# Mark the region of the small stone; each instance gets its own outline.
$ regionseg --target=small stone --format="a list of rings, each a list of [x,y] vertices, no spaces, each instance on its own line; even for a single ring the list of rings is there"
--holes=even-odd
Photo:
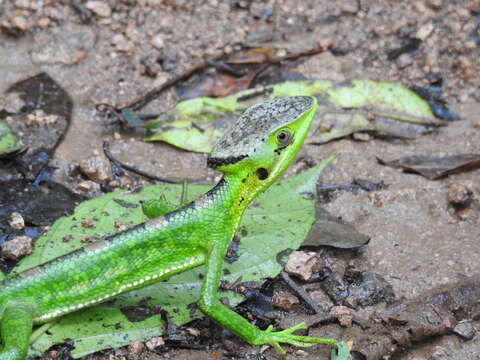
[[[469,204],[473,199],[473,193],[465,184],[453,183],[448,186],[448,200],[450,204],[457,205],[461,205],[465,206]]]
[[[152,46],[158,49],[160,49],[164,48],[165,43],[164,38],[165,37],[161,34],[158,34],[152,38],[150,42]]]
[[[12,260],[16,260],[31,253],[32,251],[32,238],[27,236],[18,236],[8,241],[7,241],[1,245],[2,252],[2,256]]]
[[[139,341],[132,341],[128,346],[128,350],[133,353],[135,354],[139,354],[143,351],[144,347],[144,346],[143,342]]]
[[[290,254],[289,258],[285,267],[285,271],[290,274],[295,276],[305,281],[309,279],[313,274],[316,263],[316,253],[314,252],[295,251]]]
[[[16,0],[15,2],[15,6],[18,8],[23,9],[27,9],[27,10],[31,8],[31,5],[29,0]]]
[[[153,8],[157,8],[161,6],[163,2],[163,0],[147,0],[147,4],[148,6]]]
[[[474,124],[474,128],[479,129],[480,129],[480,121],[479,121]]]
[[[351,313],[349,308],[345,306],[333,306],[330,312],[330,315],[335,316],[338,320],[341,326],[349,327],[352,325],[352,321],[353,317]]]
[[[333,127],[333,125],[331,121],[329,120],[323,120],[320,125],[319,129],[321,133],[330,131]]]
[[[109,5],[106,2],[102,1],[88,1],[85,5],[86,8],[90,10],[97,15],[101,17],[110,17],[111,13],[111,9]]]
[[[407,53],[404,53],[398,57],[396,62],[398,67],[401,69],[405,68],[409,66],[413,63],[413,60],[411,55]]]
[[[123,176],[117,179],[109,181],[109,186],[113,187],[114,188],[123,188],[121,189],[127,188],[133,184],[133,182],[131,178],[127,176]]]
[[[281,292],[279,293],[275,293],[273,297],[272,298],[272,305],[276,307],[284,310],[289,311],[293,310],[300,302],[298,298],[294,295],[288,292]]]
[[[417,32],[415,36],[416,38],[421,40],[424,41],[428,38],[434,29],[434,26],[432,22],[430,22],[423,24],[417,31]]]
[[[393,202],[395,200],[395,196],[391,191],[385,190],[380,190],[382,191],[377,191],[369,194],[368,196],[370,200],[372,200],[374,205],[378,207],[382,207]]]
[[[148,350],[153,351],[158,347],[163,346],[165,343],[164,339],[161,337],[154,337],[145,343],[145,344],[148,349]]]
[[[187,330],[186,331],[193,336],[197,337],[201,335],[201,331],[200,330],[196,328],[189,327],[185,329]]]
[[[433,9],[437,10],[441,8],[442,8],[442,0],[428,0],[427,2],[428,6],[429,6]]]
[[[371,136],[367,133],[361,132],[357,133],[355,133],[352,135],[353,139],[359,141],[366,142],[371,140]]]
[[[135,24],[131,23],[130,23],[126,26],[125,31],[125,35],[129,40],[136,41],[140,40],[141,36],[141,34],[138,30],[137,26]]]
[[[326,39],[321,39],[318,41],[318,45],[324,50],[331,49],[329,48],[333,47],[333,40],[328,38],[324,38]]]
[[[106,183],[110,179],[108,170],[107,166],[103,160],[99,156],[95,156],[86,160],[82,160],[79,165],[79,168],[82,173],[92,180],[96,182],[102,183]]]
[[[22,16],[15,16],[9,20],[12,26],[13,27],[22,31],[25,31],[29,29],[29,23],[28,23],[26,18]]]
[[[359,9],[358,8],[357,2],[351,1],[348,2],[343,2],[340,7],[340,8],[343,13],[350,14],[355,14],[357,13]]]
[[[28,126],[39,126],[56,123],[58,119],[58,115],[54,115],[54,114],[47,115],[44,111],[39,109],[27,115],[26,120],[27,127]]]
[[[43,17],[44,18],[40,18],[37,22],[37,25],[41,28],[45,29],[46,28],[50,25],[50,21],[51,22],[49,18]]]
[[[133,50],[134,46],[134,45],[131,41],[127,40],[123,34],[115,34],[112,39],[112,43],[114,44],[116,49],[123,52],[129,52]]]
[[[475,335],[476,331],[474,327],[471,322],[467,321],[463,322],[461,322],[456,325],[453,330],[454,333],[458,335],[464,339],[468,340],[472,339]]]
[[[10,218],[9,225],[13,228],[19,230],[23,229],[25,227],[25,223],[23,218],[21,214],[17,212],[13,212],[10,216]]]
[[[85,180],[87,181],[81,181],[76,187],[77,190],[84,191],[100,191],[101,188],[99,184],[95,182],[90,180]]]
[[[465,21],[470,19],[472,16],[469,10],[465,8],[460,7],[456,7],[456,11],[460,19]]]

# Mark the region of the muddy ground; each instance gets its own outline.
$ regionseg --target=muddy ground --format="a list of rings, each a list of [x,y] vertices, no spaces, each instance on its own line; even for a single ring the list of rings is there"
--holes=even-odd
[[[376,156],[392,159],[405,155],[451,155],[463,153],[480,153],[480,44],[479,23],[480,3],[476,1],[315,1],[197,1],[165,0],[64,2],[25,0],[0,0],[0,94],[14,82],[43,71],[49,73],[73,98],[75,106],[69,131],[55,153],[56,179],[75,189],[75,184],[68,175],[70,166],[102,153],[102,141],[111,140],[113,154],[123,161],[160,176],[175,180],[184,179],[201,183],[214,183],[219,175],[206,169],[205,155],[189,153],[158,143],[142,143],[141,134],[122,131],[120,127],[96,113],[95,103],[123,104],[185,71],[203,58],[232,53],[248,45],[278,47],[283,54],[305,50],[322,43],[332,44],[330,51],[284,64],[282,69],[301,73],[308,78],[340,81],[355,78],[395,81],[403,84],[424,86],[439,78],[443,80],[444,98],[461,119],[447,124],[437,132],[410,141],[375,138],[344,139],[319,146],[309,145],[302,151],[316,162],[335,152],[341,155],[324,174],[321,181],[332,184],[349,182],[356,178],[389,184],[387,189],[371,192],[335,192],[325,207],[330,213],[351,223],[361,232],[371,237],[370,243],[357,254],[357,262],[363,270],[379,273],[391,284],[398,299],[412,298],[437,286],[459,282],[465,277],[480,274],[480,215],[477,207],[460,218],[448,202],[449,188],[453,183],[468,187],[480,200],[480,170],[454,175],[435,181],[377,164]],[[477,330],[472,340],[464,341],[453,335],[431,339],[395,356],[399,360],[428,359],[480,359],[480,337]],[[153,358],[228,358],[220,348],[214,352],[172,350],[166,353],[138,355]],[[144,111],[157,113],[171,108],[178,99],[174,88],[169,88]],[[389,59],[389,50],[401,48],[407,37],[421,40],[417,49]],[[302,352],[291,351],[291,358],[317,358],[315,349]],[[136,358],[130,348],[104,355]],[[273,359],[273,352],[267,351],[264,356]]]

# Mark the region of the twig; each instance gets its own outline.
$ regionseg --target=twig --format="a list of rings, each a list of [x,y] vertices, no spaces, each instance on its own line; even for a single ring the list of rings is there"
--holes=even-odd
[[[124,106],[119,109],[129,108],[133,110],[138,110],[142,108],[147,104],[154,99],[161,93],[166,89],[182,81],[187,80],[191,76],[197,72],[202,70],[210,66],[209,61],[215,61],[221,58],[222,54],[218,54],[210,60],[205,60],[193,66],[182,74],[171,79],[167,81],[161,85],[155,88]]]
[[[322,311],[318,306],[302,288],[295,283],[285,271],[282,271],[281,274],[282,279],[302,298],[302,300],[306,302],[316,314],[318,314],[322,312]]]
[[[193,66],[182,74],[167,81],[163,84],[155,88],[122,107],[116,108],[117,111],[121,110],[125,108],[129,108],[134,111],[142,108],[156,97],[167,88],[187,79],[197,72],[201,71],[214,64],[219,67],[218,61],[224,54],[218,54],[211,59],[205,60]],[[301,57],[315,55],[324,51],[324,48],[317,48],[311,50],[279,57],[275,57],[269,60],[265,63],[266,67],[272,64],[277,64],[281,62],[295,60]]]
[[[106,140],[103,143],[103,150],[106,157],[113,163],[121,168],[125,169],[133,173],[137,174],[146,178],[151,181],[158,181],[166,183],[175,184],[180,183],[174,181],[161,178],[143,171],[129,165],[121,162],[114,158],[110,151],[109,144]]]

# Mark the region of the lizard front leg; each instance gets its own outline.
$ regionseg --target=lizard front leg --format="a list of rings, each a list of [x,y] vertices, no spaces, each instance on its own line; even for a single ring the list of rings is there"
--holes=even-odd
[[[214,244],[207,258],[206,265],[206,274],[201,293],[201,297],[198,304],[202,311],[215,321],[250,344],[257,345],[267,344],[273,346],[283,357],[286,353],[279,343],[285,343],[300,347],[309,347],[318,344],[326,344],[333,347],[331,357],[331,359],[346,360],[350,359],[350,352],[345,343],[337,341],[333,339],[328,339],[305,336],[301,336],[293,334],[296,330],[308,327],[303,323],[288,329],[276,332],[272,331],[273,327],[271,326],[265,331],[260,330],[251,324],[245,319],[221,303],[218,296],[218,288],[221,276],[221,268],[223,263],[223,259],[229,243],[224,244],[219,242]]]
[[[0,352],[0,360],[23,360],[27,353],[29,341],[29,338],[32,332],[33,322],[32,316],[33,312],[33,307],[29,302],[13,301],[6,303],[2,316],[0,324],[0,333],[3,346]]]

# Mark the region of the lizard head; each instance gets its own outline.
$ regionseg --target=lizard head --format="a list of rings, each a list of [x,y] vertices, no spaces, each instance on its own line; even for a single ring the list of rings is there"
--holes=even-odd
[[[317,105],[316,98],[307,96],[295,96],[265,101],[247,109],[238,120],[216,143],[207,161],[208,166],[222,172],[227,176],[240,176],[250,190],[251,198],[265,189],[279,177],[290,164],[301,147],[313,120]]]

